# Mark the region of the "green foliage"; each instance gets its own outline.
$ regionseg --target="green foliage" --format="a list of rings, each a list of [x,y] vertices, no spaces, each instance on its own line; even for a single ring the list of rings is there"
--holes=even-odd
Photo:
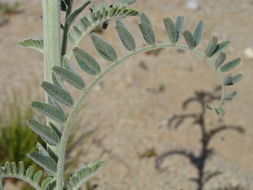
[[[36,146],[39,151],[33,151],[27,156],[43,168],[48,173],[49,178],[44,179],[39,186],[41,172],[37,172],[33,175],[33,167],[25,168],[21,162],[17,170],[15,163],[10,164],[6,162],[4,167],[1,168],[0,178],[8,177],[12,177],[24,180],[37,189],[43,189],[72,190],[78,190],[87,179],[93,175],[100,169],[105,166],[106,162],[100,161],[85,166],[75,172],[68,178],[66,178],[65,161],[69,139],[71,132],[72,122],[76,114],[80,109],[82,103],[88,94],[99,80],[100,80],[115,67],[129,58],[139,53],[163,48],[174,47],[188,50],[199,56],[206,61],[207,61],[217,74],[222,84],[223,92],[221,99],[214,108],[209,105],[205,105],[208,109],[216,111],[218,115],[224,116],[225,111],[222,107],[224,103],[229,101],[236,97],[237,92],[227,92],[226,87],[234,84],[240,81],[242,77],[241,74],[233,76],[230,74],[224,77],[222,73],[230,71],[240,63],[240,58],[222,65],[225,60],[226,56],[223,52],[227,47],[229,42],[218,43],[218,39],[214,36],[210,41],[204,53],[195,49],[200,43],[203,36],[204,24],[201,20],[197,25],[193,34],[189,31],[184,31],[184,17],[178,17],[175,24],[170,18],[164,19],[164,24],[171,43],[156,43],[156,37],[150,20],[144,13],[140,14],[140,19],[139,29],[145,41],[148,45],[137,50],[134,38],[121,21],[116,20],[116,29],[120,40],[124,46],[131,53],[119,58],[113,46],[97,34],[91,32],[99,25],[112,19],[119,19],[128,16],[135,16],[139,15],[138,11],[132,8],[128,8],[128,4],[135,1],[118,0],[111,6],[103,4],[99,7],[94,7],[90,13],[81,18],[77,24],[71,27],[73,22],[88,5],[90,1],[85,2],[81,7],[72,12],[72,0],[63,0],[61,5],[62,10],[66,12],[66,18],[63,26],[62,55],[59,57],[62,62],[60,66],[55,63],[51,63],[49,73],[52,74],[52,81],[43,81],[41,86],[45,92],[47,98],[45,103],[41,102],[33,102],[32,107],[46,118],[46,123],[37,116],[27,122],[28,126],[36,133],[40,136],[47,146],[46,148],[38,142]],[[82,39],[88,34],[99,55],[107,61],[112,63],[104,70],[101,69],[99,64],[94,57],[78,47]],[[77,63],[84,72],[94,77],[93,81],[86,87],[85,83],[81,76],[74,67],[70,63],[73,56],[76,58]],[[70,92],[64,85],[65,81],[77,88],[82,90],[79,98],[75,103]],[[38,48],[38,41],[30,40],[20,44],[32,48]],[[73,46],[68,55],[66,54],[67,38],[71,41]],[[43,52],[45,57],[50,59],[56,55],[45,50]],[[177,43],[183,33],[187,45]],[[62,105],[68,106],[70,111],[66,112]],[[50,41],[46,36],[45,40],[52,45],[53,37]],[[212,59],[215,55],[219,55],[215,62]],[[43,3],[49,6],[48,1],[43,1]],[[54,18],[48,17],[45,23],[52,18],[56,22]],[[56,1],[52,7],[57,8]],[[43,43],[39,40],[41,49]],[[50,8],[43,5],[44,9]],[[54,62],[55,58],[50,61]]]
[[[70,106],[74,105],[74,102],[70,93],[67,91],[57,86],[46,81],[43,81],[41,86],[51,98],[58,102],[70,107]]]
[[[23,41],[18,43],[21,47],[34,49],[39,51],[43,53],[43,40],[39,39],[24,39]]]
[[[120,39],[126,49],[130,51],[134,50],[136,47],[135,41],[133,37],[129,31],[127,29],[123,23],[119,20],[117,20],[116,23],[116,27],[115,27],[119,36]]]
[[[2,25],[8,22],[10,18],[11,18],[13,14],[16,14],[20,12],[20,3],[18,2],[16,2],[11,5],[9,4],[10,3],[0,2],[0,25]]]
[[[117,58],[117,54],[114,48],[109,43],[104,40],[98,35],[94,33],[93,34],[92,32],[91,37],[93,44],[100,55],[106,60],[110,62],[112,62],[116,60]],[[90,59],[92,60],[91,57]]]
[[[91,177],[96,173],[107,164],[106,163],[105,161],[99,161],[95,163],[91,163],[87,165],[84,165],[81,169],[76,172],[71,176],[69,181],[65,183],[65,186],[67,190],[78,190],[81,186],[83,184]]]
[[[139,24],[139,27],[144,39],[148,44],[153,45],[155,42],[155,35],[153,30],[152,25],[150,21],[146,15],[142,13],[140,16],[141,22],[141,24]]]
[[[75,48],[73,51],[75,57],[78,63],[82,70],[89,74],[93,75],[97,75],[101,70],[98,62],[90,55],[81,49],[79,48]],[[105,54],[104,52],[103,56]],[[98,44],[97,46],[99,46]]]
[[[1,107],[2,110],[0,114],[0,164],[3,165],[7,161],[12,161],[17,162],[23,159],[25,166],[32,164],[31,160],[26,157],[26,154],[33,150],[35,145],[36,145],[37,141],[42,142],[38,135],[34,134],[31,130],[29,130],[27,125],[25,121],[33,116],[33,112],[31,108],[24,106],[21,100],[17,100],[16,95],[13,95],[13,100],[8,100],[7,107]]]
[[[79,89],[81,89],[85,88],[85,84],[83,80],[80,76],[81,75],[79,75],[72,71],[68,69],[64,69],[64,68],[58,66],[54,66],[52,69],[54,72],[55,73],[61,77],[70,84],[74,86]]]

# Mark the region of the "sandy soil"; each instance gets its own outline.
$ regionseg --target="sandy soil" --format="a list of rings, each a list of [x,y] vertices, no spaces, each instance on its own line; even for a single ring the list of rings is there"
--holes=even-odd
[[[185,100],[194,96],[197,91],[209,92],[217,96],[221,93],[213,91],[220,84],[215,75],[208,65],[197,57],[187,52],[170,49],[162,51],[158,56],[142,54],[130,59],[110,73],[95,89],[86,100],[85,107],[79,115],[82,125],[81,132],[97,129],[82,146],[84,150],[82,163],[99,159],[108,160],[108,164],[91,182],[98,185],[97,190],[135,190],[139,189],[152,190],[170,189],[175,190],[196,190],[198,185],[189,179],[197,177],[197,170],[190,161],[184,157],[177,155],[165,158],[160,170],[155,167],[156,156],[140,158],[141,154],[152,148],[159,157],[167,152],[184,149],[198,154],[201,147],[200,140],[201,136],[198,124],[193,124],[191,119],[187,120],[178,128],[168,127],[168,120],[175,115],[200,113],[201,109],[197,103],[191,103],[187,109],[183,109],[182,105]],[[220,40],[231,40],[231,46],[227,51],[230,59],[241,56],[244,62],[236,71],[244,74],[244,78],[240,85],[230,88],[239,91],[239,97],[226,106],[227,113],[224,118],[220,119],[212,112],[206,112],[206,127],[210,129],[222,125],[229,125],[241,126],[246,133],[240,134],[234,131],[225,131],[213,137],[210,146],[215,152],[206,163],[206,171],[220,171],[221,174],[211,179],[205,186],[205,190],[221,188],[228,185],[236,186],[240,185],[246,190],[253,190],[253,154],[252,150],[253,144],[253,104],[251,82],[253,78],[253,60],[246,57],[243,53],[244,49],[248,47],[253,48],[253,0],[199,0],[200,8],[197,12],[185,9],[186,0],[137,0],[136,7],[150,16],[154,25],[157,41],[169,41],[163,27],[162,18],[169,16],[174,19],[179,15],[185,16],[187,29],[193,30],[199,20],[204,20],[206,24],[206,34],[199,48],[204,49],[212,35],[216,35]],[[34,51],[19,48],[16,43],[27,37],[42,37],[41,6],[37,1],[23,0],[22,5],[24,12],[16,16],[6,25],[0,28],[0,84],[1,98],[3,102],[13,89],[29,95],[27,101],[32,101],[32,97],[37,97],[42,91],[37,88],[43,77],[42,55]],[[116,47],[119,55],[124,55],[125,52],[112,26],[102,36]],[[139,48],[145,43],[137,29],[138,18],[128,18],[125,22],[136,38]],[[82,46],[94,55],[97,54],[88,39],[88,43]],[[107,65],[101,57],[97,56],[103,67]],[[91,80],[89,76],[83,75],[87,82]]]

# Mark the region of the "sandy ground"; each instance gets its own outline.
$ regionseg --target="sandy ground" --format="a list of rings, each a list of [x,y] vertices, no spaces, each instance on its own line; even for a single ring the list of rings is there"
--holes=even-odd
[[[93,91],[86,100],[85,107],[80,114],[82,128],[78,133],[96,129],[94,134],[82,145],[84,150],[82,163],[99,159],[107,160],[108,164],[91,182],[98,185],[97,190],[135,190],[139,189],[152,190],[168,189],[173,190],[192,190],[197,189],[197,184],[189,179],[197,177],[197,170],[189,160],[184,157],[176,155],[164,158],[160,171],[155,166],[156,156],[140,158],[140,154],[142,154],[152,147],[158,156],[170,151],[183,150],[191,151],[198,155],[201,147],[200,140],[201,136],[198,124],[193,124],[191,119],[187,120],[178,128],[168,126],[168,120],[175,115],[200,113],[201,109],[197,103],[190,104],[186,110],[182,108],[183,102],[189,98],[194,97],[197,91],[209,92],[215,95],[221,94],[213,91],[219,84],[218,79],[208,65],[197,57],[187,52],[172,49],[162,51],[158,56],[142,54],[130,59],[110,73]],[[248,47],[253,48],[253,0],[199,0],[200,8],[197,12],[185,9],[186,0],[137,0],[136,7],[150,16],[158,41],[164,42],[168,39],[163,27],[162,18],[167,17],[175,18],[179,15],[186,16],[186,29],[193,30],[199,20],[204,20],[206,24],[206,31],[204,39],[198,49],[204,49],[212,35],[216,35],[220,40],[231,40],[231,45],[227,52],[230,60],[239,56],[243,58],[243,63],[235,72],[243,73],[244,78],[240,85],[230,88],[239,91],[239,97],[226,106],[227,113],[224,118],[220,119],[212,112],[207,112],[205,117],[207,130],[222,125],[233,125],[242,127],[246,133],[240,134],[231,130],[220,133],[212,139],[210,146],[214,151],[213,156],[205,162],[206,171],[218,171],[222,173],[212,179],[205,185],[205,190],[217,189],[230,185],[235,186],[240,185],[245,190],[253,190],[253,154],[252,150],[253,144],[253,104],[251,82],[253,78],[253,60],[246,57],[243,52]],[[37,87],[43,78],[43,62],[42,55],[34,51],[19,48],[16,43],[27,37],[42,37],[41,6],[37,1],[23,0],[22,5],[24,12],[16,16],[6,25],[0,28],[0,84],[1,98],[3,102],[13,89],[23,92],[29,102],[43,92]],[[117,36],[112,26],[102,36],[115,46],[119,55],[124,55],[125,51],[119,41]],[[140,48],[144,43],[137,26],[138,18],[127,18],[125,22],[136,38],[137,43]],[[88,43],[82,46],[94,55],[97,55],[88,38]],[[96,56],[103,68],[108,65],[101,57]],[[84,74],[87,84],[92,78]]]

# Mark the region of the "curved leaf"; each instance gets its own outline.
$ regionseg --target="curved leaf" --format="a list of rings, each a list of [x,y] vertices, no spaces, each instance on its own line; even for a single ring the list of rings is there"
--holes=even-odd
[[[107,6],[109,5],[104,4],[101,8],[97,10],[93,9],[93,13],[92,14],[88,14],[81,18],[79,22],[75,25],[76,27],[70,30],[68,33],[69,38],[74,45],[77,46],[84,37],[91,32],[97,27],[102,24],[106,22],[108,23],[113,18],[120,19],[118,18],[123,18],[127,16],[135,16],[139,14],[140,13],[136,10],[131,8],[126,7],[125,4],[117,4],[112,7]],[[78,29],[78,32],[74,30]]]

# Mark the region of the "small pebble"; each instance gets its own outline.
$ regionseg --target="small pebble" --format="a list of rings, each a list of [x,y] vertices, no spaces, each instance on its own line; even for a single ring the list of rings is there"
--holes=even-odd
[[[189,10],[193,11],[197,11],[200,7],[199,3],[198,2],[194,0],[191,0],[186,3],[186,8]]]
[[[246,48],[244,51],[244,56],[245,54],[246,58],[253,59],[253,49],[251,48]]]

